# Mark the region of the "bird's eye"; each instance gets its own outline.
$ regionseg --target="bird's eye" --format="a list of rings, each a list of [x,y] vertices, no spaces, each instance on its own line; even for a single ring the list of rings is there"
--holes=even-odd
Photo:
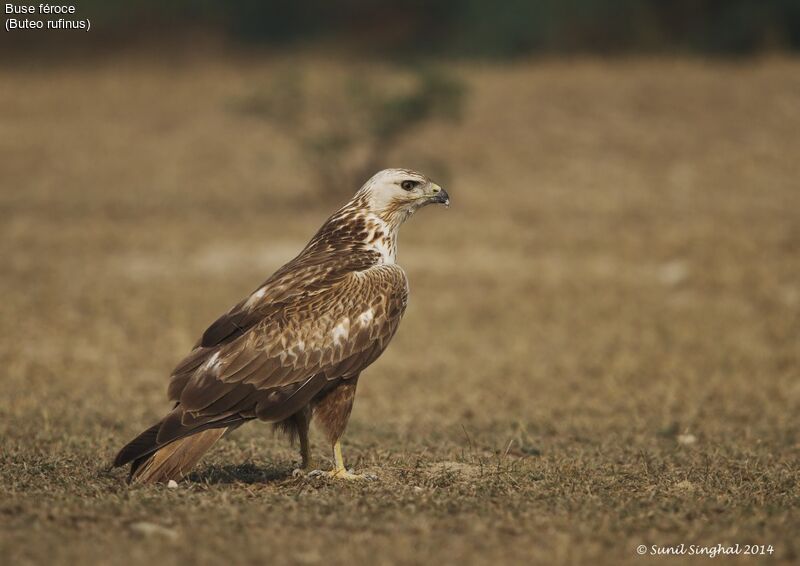
[[[409,191],[413,189],[419,185],[419,181],[408,180],[406,180],[401,183],[401,188],[407,191]]]

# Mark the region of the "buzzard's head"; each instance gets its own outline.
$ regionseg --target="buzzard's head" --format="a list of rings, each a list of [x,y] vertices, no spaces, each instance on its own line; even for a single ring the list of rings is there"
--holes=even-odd
[[[416,210],[429,204],[439,203],[449,206],[449,196],[445,190],[422,174],[407,169],[387,169],[377,173],[364,184],[356,196],[362,198],[364,203],[369,210],[391,223],[404,221]]]

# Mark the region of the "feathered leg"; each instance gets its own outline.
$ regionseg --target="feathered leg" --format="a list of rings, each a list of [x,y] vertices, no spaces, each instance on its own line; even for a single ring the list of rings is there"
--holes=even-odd
[[[275,424],[276,429],[289,435],[293,445],[295,439],[299,440],[302,463],[301,468],[295,471],[296,474],[303,471],[308,472],[312,467],[312,461],[309,438],[309,433],[310,423],[312,416],[312,410],[310,405],[307,405],[286,419]]]
[[[309,472],[312,468],[312,461],[309,438],[309,429],[312,413],[310,407],[306,407],[302,412],[304,414],[297,416],[297,427],[301,453],[302,465],[302,469]]]
[[[320,422],[332,446],[334,465],[334,469],[329,472],[323,472],[311,473],[315,475],[325,475],[339,479],[376,479],[371,475],[355,474],[347,470],[344,464],[341,448],[340,439],[346,428],[351,412],[355,396],[357,377],[346,380],[317,402],[314,408],[314,415]]]

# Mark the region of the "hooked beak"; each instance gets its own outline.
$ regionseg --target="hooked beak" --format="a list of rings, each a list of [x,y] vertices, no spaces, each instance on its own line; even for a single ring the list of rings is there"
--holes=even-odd
[[[442,188],[436,184],[432,184],[432,194],[428,202],[433,203],[443,204],[447,207],[449,207],[450,201],[448,193]]]

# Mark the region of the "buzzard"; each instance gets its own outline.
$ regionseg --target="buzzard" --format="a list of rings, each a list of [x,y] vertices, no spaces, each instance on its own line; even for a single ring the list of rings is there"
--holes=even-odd
[[[168,397],[175,405],[163,418],[124,446],[114,459],[114,467],[131,463],[129,481],[141,484],[181,479],[222,435],[248,421],[259,418],[299,439],[303,470],[311,469],[308,430],[313,416],[320,423],[333,449],[334,469],[326,474],[336,478],[359,478],[344,467],[340,443],[350,415],[359,375],[381,355],[396,331],[407,304],[408,288],[405,272],[395,263],[398,229],[417,209],[432,203],[450,204],[447,192],[420,173],[403,169],[386,169],[371,177],[351,200],[329,218],[302,251],[249,295],[208,327],[191,352],[173,369],[168,386]]]

